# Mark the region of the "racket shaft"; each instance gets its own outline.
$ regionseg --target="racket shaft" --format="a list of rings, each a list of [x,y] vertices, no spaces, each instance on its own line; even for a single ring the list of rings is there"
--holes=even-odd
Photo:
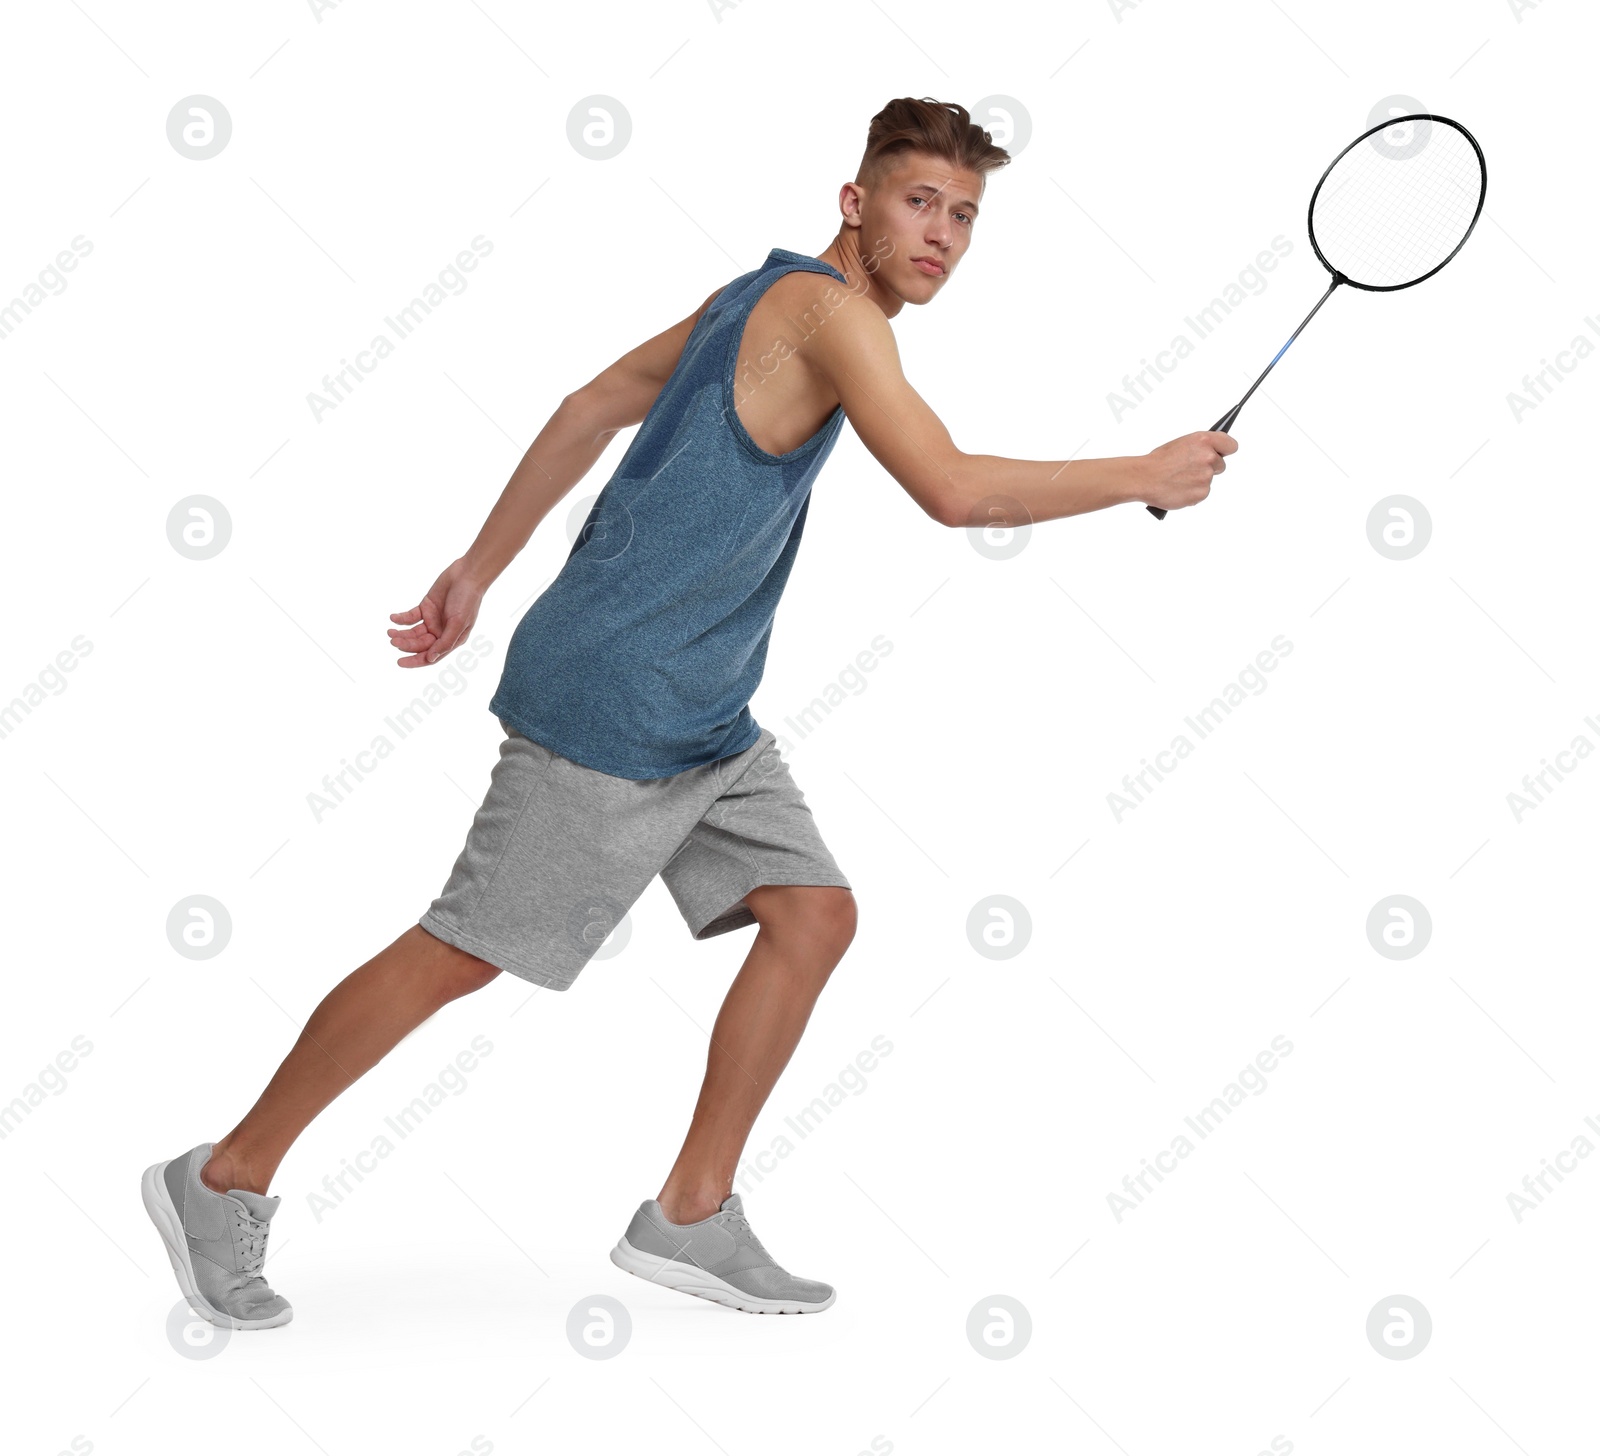
[[[1290,336],[1241,399],[1212,429],[1224,431],[1229,431],[1243,405],[1250,397],[1317,312],[1345,278],[1343,274],[1335,273],[1328,288],[1301,323]]]
[[[1345,275],[1335,272],[1328,288],[1301,323],[1290,336],[1237,404],[1211,427],[1212,431],[1230,432],[1238,414],[1245,403],[1333,292],[1345,279]],[[1147,510],[1158,519],[1164,519],[1167,513],[1165,509],[1147,505]]]

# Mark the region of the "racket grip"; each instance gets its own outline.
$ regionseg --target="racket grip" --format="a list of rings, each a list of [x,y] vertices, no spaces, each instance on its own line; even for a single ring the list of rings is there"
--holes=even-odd
[[[1242,401],[1228,412],[1210,428],[1214,431],[1228,432],[1232,425],[1242,405]],[[1165,509],[1153,506],[1147,506],[1147,510],[1158,520],[1164,519],[1168,513]]]

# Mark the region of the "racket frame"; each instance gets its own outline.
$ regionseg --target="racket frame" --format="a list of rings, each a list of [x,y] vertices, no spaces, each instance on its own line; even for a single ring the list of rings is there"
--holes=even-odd
[[[1413,286],[1438,272],[1457,254],[1473,231],[1482,212],[1487,186],[1487,165],[1482,149],[1470,131],[1453,119],[1432,113],[1413,113],[1385,121],[1367,130],[1339,152],[1318,180],[1307,209],[1307,233],[1313,249],[1318,259],[1328,271],[1355,288],[1373,292],[1398,291]],[[1328,178],[1340,161],[1359,145],[1378,133],[1405,123],[1423,120],[1440,123],[1454,128],[1466,138],[1476,155],[1480,170],[1480,191],[1476,210],[1456,246],[1445,258],[1426,272],[1406,282],[1392,285],[1374,285],[1360,282],[1338,272],[1322,253],[1316,237],[1313,221],[1317,198]]]
[[[1307,233],[1315,255],[1332,277],[1329,288],[1236,405],[1211,427],[1213,431],[1229,431],[1243,405],[1340,283],[1365,291],[1380,292],[1398,291],[1415,285],[1436,273],[1455,257],[1473,231],[1482,212],[1487,186],[1487,164],[1480,145],[1470,131],[1454,119],[1431,113],[1413,113],[1381,122],[1364,132],[1339,152],[1320,177],[1313,191],[1307,212]],[[1316,202],[1324,184],[1340,161],[1357,146],[1371,137],[1392,127],[1422,120],[1441,123],[1454,128],[1466,138],[1476,155],[1480,170],[1480,191],[1476,209],[1471,220],[1454,249],[1435,266],[1416,278],[1395,285],[1375,285],[1358,282],[1334,267],[1323,254],[1318,244],[1313,223]],[[1146,509],[1159,520],[1167,517],[1167,509],[1147,505]]]

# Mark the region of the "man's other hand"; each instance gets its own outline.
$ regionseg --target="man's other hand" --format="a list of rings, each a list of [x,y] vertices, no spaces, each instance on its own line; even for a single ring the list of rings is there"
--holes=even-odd
[[[406,626],[406,630],[388,629],[393,647],[411,655],[400,658],[397,665],[405,669],[429,665],[448,653],[467,638],[476,619],[484,592],[483,586],[469,575],[464,559],[458,559],[445,569],[417,606],[405,612],[391,613],[391,620]]]

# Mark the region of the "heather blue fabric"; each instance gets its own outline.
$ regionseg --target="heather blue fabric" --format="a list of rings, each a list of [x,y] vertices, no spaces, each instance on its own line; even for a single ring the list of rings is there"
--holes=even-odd
[[[697,323],[677,365],[593,506],[560,573],[523,616],[514,633],[490,709],[528,738],[582,765],[629,780],[663,778],[746,750],[761,733],[747,703],[762,676],[775,613],[801,540],[813,480],[831,451],[845,419],[839,406],[812,438],[781,456],[757,447],[734,410],[735,373],[743,329],[757,300],[778,277],[799,270],[824,273],[846,284],[843,274],[815,257],[774,248],[762,265],[727,284]],[[759,359],[772,341],[752,339],[752,357]],[[753,375],[743,387],[760,388]]]

